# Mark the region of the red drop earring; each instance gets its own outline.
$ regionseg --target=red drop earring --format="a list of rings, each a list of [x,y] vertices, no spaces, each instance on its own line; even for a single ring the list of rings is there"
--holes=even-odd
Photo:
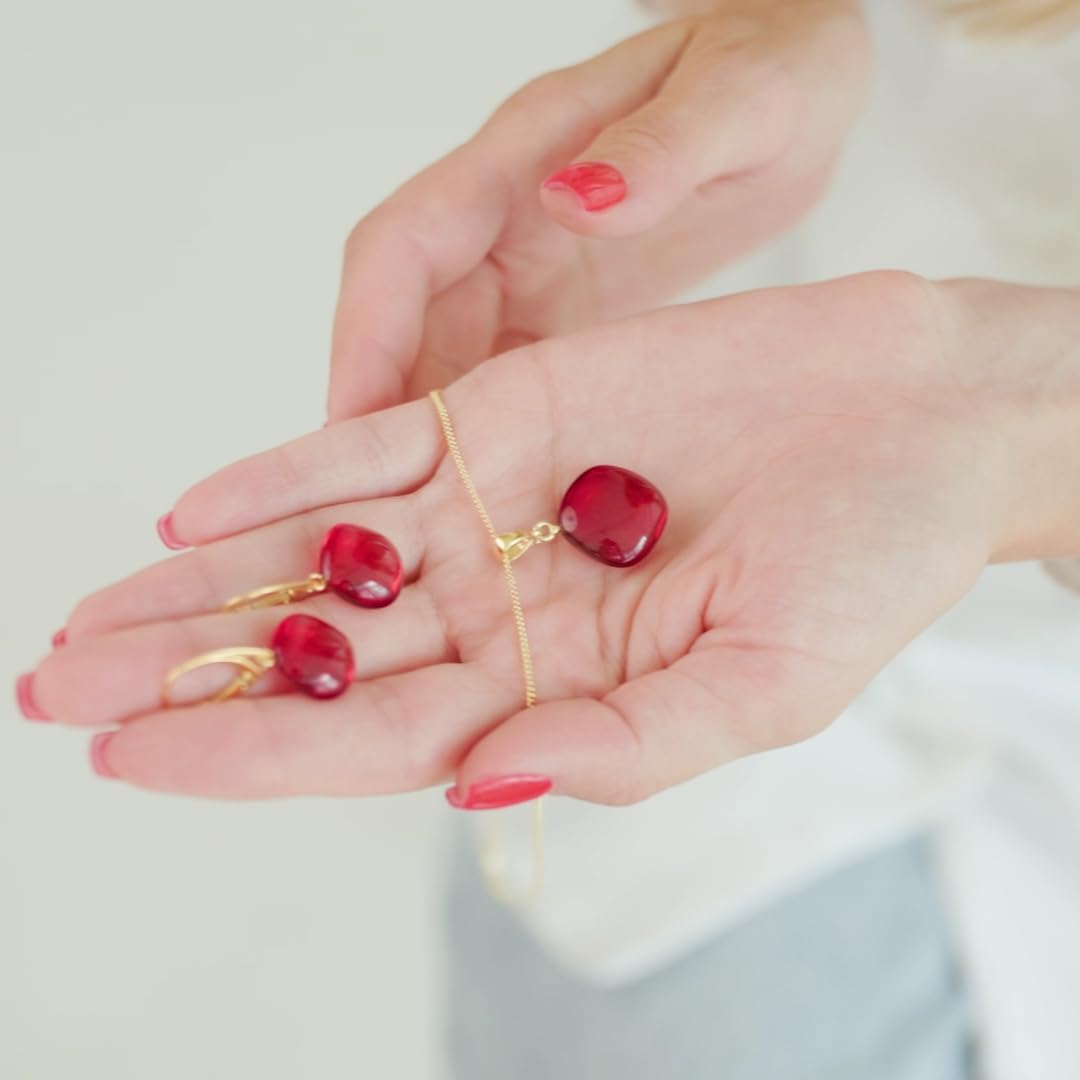
[[[171,706],[171,690],[182,677],[198,669],[219,664],[228,664],[238,669],[236,676],[221,690],[205,700],[216,703],[224,702],[246,691],[262,676],[275,667],[300,690],[312,698],[325,699],[337,697],[347,689],[355,677],[355,664],[351,646],[343,634],[328,623],[306,614],[293,614],[282,620],[272,635],[269,647],[243,646],[224,648],[201,654],[173,668],[166,674],[162,695],[163,706]]]
[[[351,524],[337,524],[328,531],[320,548],[318,570],[304,579],[262,587],[232,598],[223,607],[224,611],[244,611],[292,603],[330,590],[354,605],[369,608],[386,607],[398,597],[403,583],[403,565],[398,551],[388,539],[375,531]]]

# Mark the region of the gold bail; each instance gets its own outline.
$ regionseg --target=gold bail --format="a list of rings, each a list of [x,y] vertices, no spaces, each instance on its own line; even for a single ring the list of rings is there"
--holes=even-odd
[[[171,704],[170,693],[173,686],[180,678],[200,668],[218,664],[230,664],[240,669],[234,679],[221,690],[204,700],[209,703],[220,703],[246,691],[259,678],[274,666],[276,658],[273,650],[265,647],[240,646],[220,649],[199,655],[171,669],[166,675],[162,692],[162,705],[168,708]]]
[[[502,556],[508,556],[512,562],[525,553],[533,544],[533,540],[529,534],[520,532],[512,532],[496,535],[495,542],[497,552]]]
[[[233,612],[253,610],[292,603],[326,591],[327,581],[321,573],[313,573],[303,580],[281,583],[260,588],[232,598],[222,606],[222,612]]]
[[[511,532],[496,535],[494,539],[497,552],[500,556],[508,556],[510,560],[514,561],[536,544],[547,543],[554,539],[561,531],[561,527],[555,524],[542,521],[533,526],[528,532]]]

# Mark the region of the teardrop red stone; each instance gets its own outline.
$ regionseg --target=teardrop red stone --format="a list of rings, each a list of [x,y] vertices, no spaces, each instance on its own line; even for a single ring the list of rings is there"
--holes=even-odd
[[[361,607],[378,608],[389,605],[400,594],[403,578],[403,565],[399,554],[393,544],[381,534],[362,527],[348,524],[338,524],[331,528],[324,539],[320,554],[320,571],[326,580],[329,588],[343,598]]]
[[[568,487],[560,505],[559,522],[567,538],[591,556],[611,566],[628,567],[641,561],[655,546],[667,522],[668,512],[666,501],[658,489],[643,477],[629,470],[609,465],[599,465],[586,470]]]
[[[344,692],[353,680],[355,673],[354,659],[350,643],[336,628],[321,620],[307,614],[293,614],[281,620],[273,635],[271,643],[279,670],[309,696],[322,699],[335,697]]]

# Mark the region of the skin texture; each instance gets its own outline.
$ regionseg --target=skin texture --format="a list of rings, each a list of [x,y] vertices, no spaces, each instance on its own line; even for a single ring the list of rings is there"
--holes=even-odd
[[[504,583],[426,399],[342,423],[221,471],[182,496],[173,515],[178,537],[199,546],[86,599],[69,620],[67,644],[42,663],[32,686],[40,710],[66,725],[121,727],[96,753],[105,770],[138,786],[217,797],[389,793],[456,779],[459,789],[509,773],[553,778],[555,792],[612,804],[634,801],[741,755],[791,743],[821,731],[904,645],[961,597],[990,559],[1080,553],[1080,511],[1063,493],[1080,490],[1078,313],[1076,294],[974,283],[934,286],[907,274],[882,273],[677,307],[527,347],[479,366],[444,393],[464,454],[497,528],[517,528],[550,515],[568,481],[595,461],[621,463],[656,482],[672,507],[671,524],[653,554],[633,570],[607,569],[560,540],[527,554],[516,566],[536,662],[541,705],[522,712],[519,661]],[[212,647],[267,641],[283,610],[213,615],[222,600],[247,588],[308,573],[323,532],[338,520],[361,524],[388,535],[402,552],[406,584],[396,604],[366,612],[323,595],[297,608],[327,620],[351,638],[361,681],[329,703],[301,699],[271,675],[251,698],[160,712],[160,680],[169,666]]]
[[[510,348],[656,306],[789,226],[812,205],[824,187],[863,95],[869,71],[868,41],[857,5],[847,0],[729,0],[708,11],[659,26],[581,64],[544,75],[512,95],[471,140],[414,178],[359,223],[348,240],[333,339],[329,418],[338,420],[409,400],[451,383],[478,363]],[[617,169],[626,181],[627,197],[601,211],[588,211],[571,191],[543,187],[544,178],[575,162],[598,162]]]

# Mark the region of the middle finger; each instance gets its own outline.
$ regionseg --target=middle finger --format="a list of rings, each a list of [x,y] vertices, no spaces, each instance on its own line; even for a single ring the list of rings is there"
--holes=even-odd
[[[34,703],[51,719],[76,726],[101,726],[124,722],[162,708],[163,682],[169,670],[208,651],[237,646],[268,646],[275,627],[290,611],[282,608],[207,615],[158,622],[76,640],[48,655],[33,676]],[[357,680],[367,680],[457,659],[426,586],[417,584],[406,587],[395,603],[385,609],[365,610],[330,596],[316,597],[292,608],[330,622],[350,640],[355,659]],[[185,675],[170,694],[171,703],[182,704],[205,699],[223,687],[237,671],[229,665],[216,664]],[[249,693],[255,695],[275,694],[295,689],[275,668],[256,681]]]

